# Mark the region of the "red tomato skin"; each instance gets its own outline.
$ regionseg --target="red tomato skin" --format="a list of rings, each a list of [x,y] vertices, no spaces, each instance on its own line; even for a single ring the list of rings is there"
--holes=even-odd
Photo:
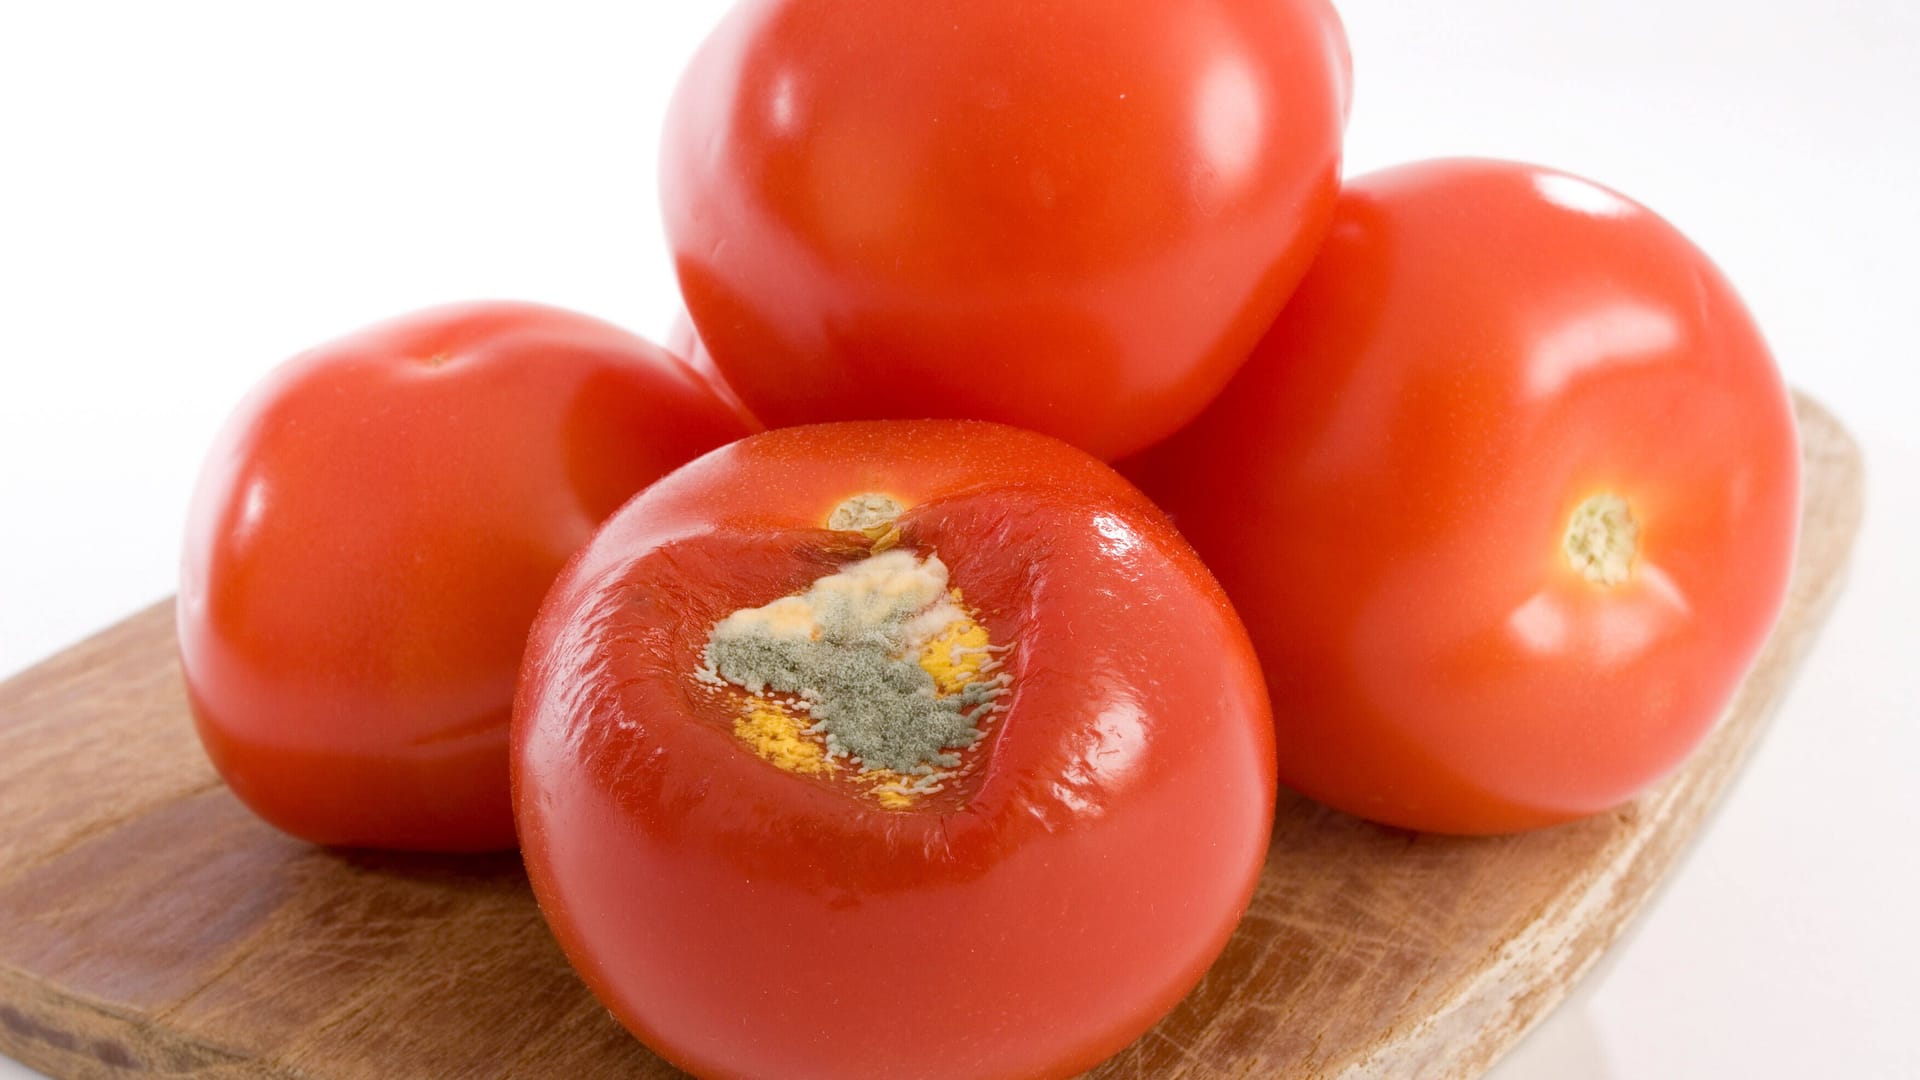
[[[1791,403],[1758,329],[1726,278],[1670,224],[1617,194],[1561,172],[1498,161],[1448,160],[1406,165],[1349,182],[1322,253],[1289,306],[1219,401],[1187,430],[1125,467],[1169,512],[1222,580],[1260,651],[1275,705],[1281,782],[1332,806],[1390,824],[1442,833],[1499,833],[1558,823],[1618,806],[1677,765],[1721,715],[1781,609],[1797,534],[1799,457]],[[1573,509],[1601,491],[1627,499],[1640,526],[1640,549],[1629,581],[1607,589],[1578,576],[1561,550]]]
[[[1117,4],[1099,0],[748,0],[721,24],[685,72],[666,121],[660,181],[666,225],[688,310],[719,367],[755,413],[773,427],[830,420],[943,416],[996,420],[1048,433],[1109,459],[1171,434],[1219,391],[1286,299],[1323,234],[1337,189],[1350,66],[1341,24],[1326,0],[1191,0],[1178,4]]]
[[[689,316],[683,310],[677,314],[668,332],[665,343],[666,349],[675,356],[681,358],[718,392],[726,403],[752,432],[757,433],[767,429],[752,413],[729,384],[696,332]]]
[[[455,851],[513,847],[506,743],[513,689],[528,627],[553,577],[602,519],[646,484],[707,449],[748,433],[747,427],[695,373],[654,345],[588,316],[530,304],[485,302],[432,309],[379,324],[301,354],[274,371],[237,409],[208,455],[190,509],[176,617],[182,666],[198,732],[213,764],[239,798],[269,823],[319,844]]]
[[[614,517],[561,576],[534,629],[514,720],[515,799],[530,878],[551,927],[582,977],[621,1022],[674,1064],[706,1077],[1044,1077],[1073,1075],[1120,1050],[1196,984],[1243,914],[1264,858],[1274,800],[1271,725],[1252,650],[1218,587],[1155,508],[1102,464],[1052,439],[994,425],[928,420],[780,429],[714,452],[665,479]],[[839,500],[876,489],[908,502],[904,546],[939,554],[996,642],[1013,643],[1014,700],[978,753],[991,755],[969,780],[909,811],[888,811],[834,783],[785,773],[747,753],[691,681],[712,623],[732,610],[791,594],[867,550],[863,539],[818,527]]]

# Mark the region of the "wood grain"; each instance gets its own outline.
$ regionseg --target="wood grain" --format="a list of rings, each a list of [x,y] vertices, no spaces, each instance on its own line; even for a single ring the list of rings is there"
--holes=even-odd
[[[195,743],[175,666],[170,604],[159,605],[0,686],[0,1051],[58,1077],[560,1077],[569,1080],[676,1075],[618,1028],[578,983],[543,926],[514,857],[438,858],[319,850],[283,837],[250,817],[219,783]],[[1802,400],[1799,409],[1807,464],[1803,535],[1789,607],[1759,664],[1709,741],[1680,773],[1620,812],[1527,836],[1474,840],[1429,837],[1377,827],[1284,797],[1265,874],[1245,923],[1201,986],[1160,1025],[1093,1075],[1100,1077],[1439,1077],[1476,1075],[1552,1008],[1616,937],[1680,853],[1734,775],[1835,597],[1862,507],[1859,452],[1831,415]]]

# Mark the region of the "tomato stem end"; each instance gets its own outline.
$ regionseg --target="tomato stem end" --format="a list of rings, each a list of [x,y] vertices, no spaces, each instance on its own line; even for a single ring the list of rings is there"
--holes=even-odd
[[[1616,586],[1628,581],[1639,544],[1640,527],[1625,499],[1611,493],[1600,493],[1587,498],[1573,513],[1563,539],[1563,550],[1571,566],[1589,582],[1605,587]]]

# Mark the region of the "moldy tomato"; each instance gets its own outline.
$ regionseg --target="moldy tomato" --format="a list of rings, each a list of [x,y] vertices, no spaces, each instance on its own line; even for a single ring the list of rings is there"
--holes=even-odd
[[[1485,161],[1436,161],[1385,171],[1349,183],[1324,249],[1285,312],[1217,403],[1188,429],[1130,467],[1221,577],[1260,650],[1275,706],[1282,781],[1323,802],[1388,823],[1442,832],[1497,832],[1555,823],[1617,806],[1682,760],[1724,709],[1782,605],[1797,525],[1798,456],[1791,406],[1764,342],[1732,288],[1705,256],[1653,213],[1595,184],[1551,170]]]
[[[1183,0],[1177,4],[1072,0],[746,0],[723,22],[686,71],[667,117],[660,179],[667,231],[690,312],[717,364],[754,413],[773,427],[826,420],[942,416],[990,419],[1041,430],[1107,458],[1138,449],[1168,434],[1204,407],[1242,361],[1310,261],[1336,195],[1349,72],[1343,30],[1326,0]]]
[[[177,614],[181,659],[198,730],[213,763],[238,797],[269,822],[304,839],[329,844],[448,850],[505,849],[515,843],[508,795],[507,726],[526,630],[559,568],[606,516],[646,484],[700,453],[750,430],[695,373],[653,345],[596,319],[530,304],[485,303],[437,309],[381,324],[303,354],[276,370],[237,410],[209,455],[191,506]]]
[[[859,422],[777,430],[722,448],[664,479],[617,513],[560,577],[532,632],[514,723],[515,802],[528,869],[543,910],[576,969],[619,1020],[671,1061],[707,1077],[1029,1077],[1073,1075],[1134,1040],[1196,983],[1243,913],[1264,857],[1274,797],[1271,724],[1253,653],[1224,595],[1158,510],[1106,466],[1054,439],[982,422]]]

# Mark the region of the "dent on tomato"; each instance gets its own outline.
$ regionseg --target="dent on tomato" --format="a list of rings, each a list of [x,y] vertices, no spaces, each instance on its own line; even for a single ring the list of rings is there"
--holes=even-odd
[[[992,718],[1010,683],[986,629],[966,610],[964,594],[948,585],[948,569],[936,554],[921,558],[897,547],[899,504],[887,495],[862,495],[841,504],[828,519],[829,527],[870,531],[874,553],[814,581],[803,593],[730,613],[713,627],[698,677],[716,688],[739,688],[747,697],[734,707],[733,732],[762,758],[787,771],[810,775],[840,775],[834,763],[841,758],[881,805],[898,809],[937,791],[970,764],[960,753],[985,736],[981,725]]]

